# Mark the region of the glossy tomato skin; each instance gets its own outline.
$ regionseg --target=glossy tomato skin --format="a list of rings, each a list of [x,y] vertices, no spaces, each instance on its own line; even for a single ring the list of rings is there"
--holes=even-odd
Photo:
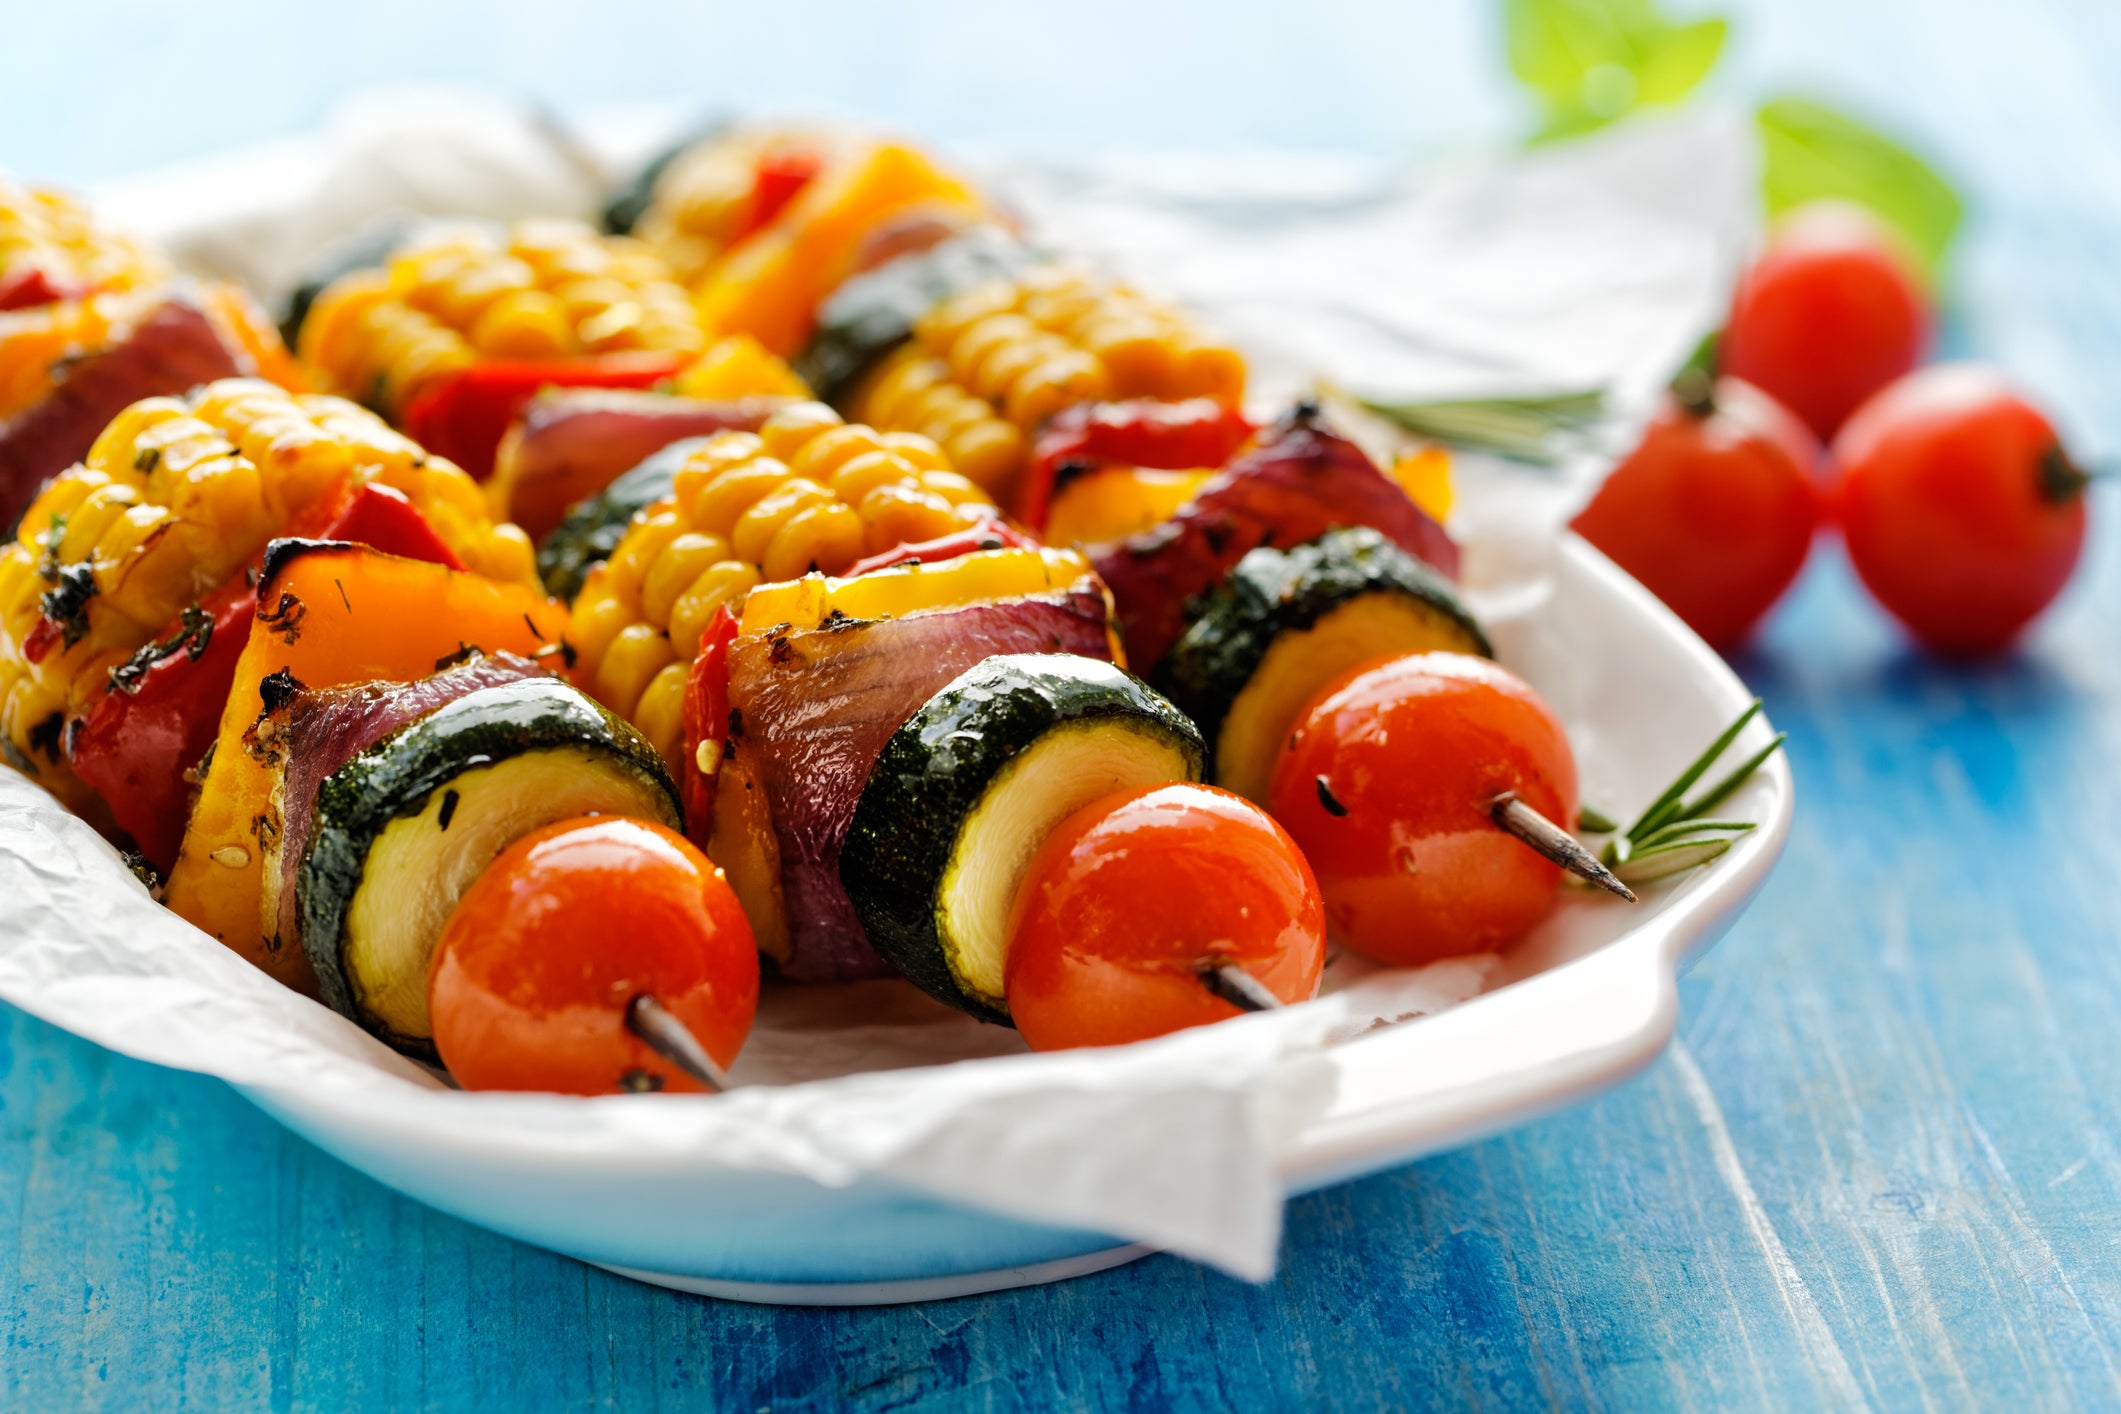
[[[1574,759],[1561,724],[1528,685],[1487,659],[1431,652],[1358,669],[1329,685],[1303,716],[1281,756],[1270,791],[1270,809],[1298,843],[1317,874],[1333,932],[1345,945],[1381,963],[1411,965],[1508,946],[1539,922],[1553,907],[1563,871],[1494,824],[1488,807],[1508,790],[1546,818],[1568,829],[1577,820],[1578,788]]]
[[[632,1089],[699,1090],[699,1085],[625,1029],[625,1009],[636,995],[650,994],[688,1027],[718,1063],[731,1064],[749,1031],[758,998],[759,969],[749,924],[721,872],[685,838],[654,823],[592,815],[549,825],[513,843],[468,889],[441,934],[429,983],[436,1046],[453,1077],[465,1089],[535,1090],[594,1095]]]
[[[2002,649],[2056,597],[2069,580],[2081,555],[2087,518],[2082,478],[2069,463],[2048,420],[1992,370],[1974,365],[1937,365],[1892,384],[1857,412],[1834,443],[1833,459],[1840,471],[1835,504],[1851,560],[1866,586],[1918,641],[1943,653],[1972,656]]]
[[[1928,339],[1930,318],[1922,285],[1890,233],[1869,213],[1848,203],[1822,202],[1799,208],[1777,225],[1764,250],[1740,281],[1719,350],[1723,370],[1767,392],[1804,420],[1822,440],[1831,438],[1848,415],[1870,395],[1917,365]]]
[[[1202,785],[1176,784],[1140,788],[1094,801],[1061,822],[1034,856],[1018,894],[1005,977],[1006,998],[1015,1024],[1033,1049],[1122,1044],[1229,1018],[1238,1009],[1208,992],[1198,979],[1200,963],[1221,960],[1238,964],[1286,1003],[1307,1000],[1318,987],[1324,961],[1325,919],[1317,884],[1295,842],[1258,807],[1229,792]]]
[[[1809,553],[1821,514],[1821,495],[1814,479],[1821,449],[1804,424],[1769,396],[1736,378],[1719,379],[1706,406],[1670,394],[1634,452],[1614,470],[1573,527],[1650,590],[1711,645],[1725,649],[1740,644],[1797,577]]]

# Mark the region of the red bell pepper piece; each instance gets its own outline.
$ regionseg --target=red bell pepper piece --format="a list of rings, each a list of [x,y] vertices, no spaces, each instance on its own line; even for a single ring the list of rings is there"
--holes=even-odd
[[[370,482],[354,493],[314,538],[356,543],[405,558],[418,559],[460,571],[466,567],[410,500],[393,488]]]
[[[403,430],[429,451],[447,458],[480,480],[490,477],[500,442],[525,405],[544,387],[648,388],[675,375],[684,360],[677,354],[643,351],[557,361],[501,361],[476,364],[427,388],[404,411]]]
[[[24,659],[31,664],[41,663],[48,653],[62,644],[63,624],[47,615],[40,618],[23,640],[22,651]]]
[[[997,519],[985,518],[975,524],[928,541],[903,544],[857,562],[842,577],[850,578],[912,562],[935,564],[979,551],[1006,548],[1037,548],[1041,542]]]
[[[1221,467],[1256,431],[1239,409],[1205,397],[1174,402],[1146,399],[1074,405],[1055,415],[1035,439],[1031,459],[1017,490],[1017,518],[1035,531],[1044,529],[1062,466],[1122,465],[1167,470]]]
[[[681,797],[689,837],[704,850],[712,836],[715,780],[729,733],[729,651],[737,636],[739,621],[729,604],[719,608],[707,627],[687,680],[682,708],[682,738],[685,757],[682,770]],[[712,742],[713,771],[702,770],[701,747]]]
[[[81,297],[88,291],[77,282],[60,280],[42,267],[28,266],[0,275],[0,311],[24,309],[62,300]]]
[[[752,203],[749,215],[734,239],[739,239],[771,223],[820,171],[823,164],[823,153],[807,148],[769,149],[759,158],[755,167]]]
[[[141,853],[165,873],[175,862],[187,818],[190,785],[184,778],[214,740],[258,602],[252,580],[255,561],[169,625],[166,633],[114,673],[111,686],[70,729],[66,746],[74,772],[101,795]],[[323,498],[284,529],[287,536],[355,541],[394,554],[459,568],[461,564],[408,499],[388,487],[368,483]]]

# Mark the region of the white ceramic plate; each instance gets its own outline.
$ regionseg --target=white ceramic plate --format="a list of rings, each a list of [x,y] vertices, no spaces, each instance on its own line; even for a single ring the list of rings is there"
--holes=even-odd
[[[1393,316],[1410,324],[1390,350],[1478,349],[1472,367],[1566,387],[1587,381],[1646,391],[1722,293],[1723,229],[1744,204],[1743,164],[1714,132],[1667,127],[1457,179],[1367,195],[1390,206],[1366,224],[1312,222],[1303,254],[1274,242],[1220,271],[1239,320],[1280,335],[1307,328],[1320,349],[1341,350],[1352,333],[1338,310],[1361,308],[1381,277],[1421,268],[1447,299],[1400,287]],[[663,1285],[751,1300],[826,1303],[920,1300],[1058,1279],[1127,1261],[1144,1250],[1099,1233],[1056,1229],[955,1206],[879,1179],[838,1187],[674,1153],[597,1158],[537,1124],[445,1127],[396,1113],[373,1092],[282,1082],[244,1092],[294,1130],[393,1188],[472,1222]],[[1762,824],[1714,867],[1658,887],[1639,909],[1573,901],[1503,962],[1486,995],[1438,1016],[1374,1032],[1332,1050],[1338,1099],[1285,1149],[1284,1186],[1293,1194],[1370,1173],[1494,1132],[1613,1083],[1652,1060],[1672,1034],[1677,968],[1730,925],[1782,850],[1793,806],[1789,773],[1778,758],[1726,809]],[[330,142],[304,140],[169,171],[103,194],[111,214],[173,245],[187,266],[277,288],[327,238],[392,205],[504,214],[585,206],[598,188],[509,111],[424,124],[392,103]],[[1593,550],[1568,540],[1544,594],[1475,601],[1504,661],[1534,682],[1568,724],[1589,799],[1611,812],[1638,809],[1749,699],[1719,658]],[[188,1004],[199,1015],[224,1016],[224,957],[170,959],[188,992],[157,974],[61,1007],[76,961],[62,946],[17,969],[11,999],[115,1046],[180,1066],[198,1059],[177,1045],[140,1046],[124,1008]],[[1063,208],[1110,239],[1124,230],[1185,252],[1203,239],[1164,202],[1091,208],[1072,184]],[[295,1026],[314,1044],[366,1056],[367,1043],[296,997],[245,995],[264,1044]],[[1522,496],[1481,520],[1500,539],[1525,534]],[[1468,563],[1505,558],[1526,546],[1474,544]],[[1532,477],[1542,521],[1563,486]],[[1415,386],[1412,370],[1387,361],[1371,372]],[[1568,298],[1529,298],[1526,271]],[[1215,305],[1213,280],[1186,291]],[[1312,360],[1284,359],[1308,383]],[[1193,213],[1215,235],[1214,211]]]
[[[1058,1279],[1120,1264],[1145,1250],[1099,1234],[1044,1227],[957,1207],[875,1180],[839,1187],[717,1166],[710,1156],[588,1159],[542,1132],[437,1140],[432,1131],[395,1128],[324,1093],[253,1087],[244,1093],[284,1124],[384,1184],[468,1221],[656,1283],[719,1296],[779,1303],[850,1304],[933,1299]],[[1759,889],[1783,847],[1793,813],[1792,778],[1778,754],[1724,811],[1761,824],[1712,867],[1655,887],[1638,910],[1570,903],[1504,961],[1491,991],[1449,1012],[1369,1033],[1334,1049],[1338,1098],[1300,1137],[1282,1174],[1292,1195],[1383,1170],[1496,1132],[1613,1084],[1649,1063],[1673,1035],[1678,970],[1726,929]],[[1534,602],[1489,607],[1501,659],[1532,679],[1570,724],[1588,799],[1613,812],[1638,810],[1751,699],[1724,663],[1649,595],[1581,541],[1568,539],[1548,590]],[[1766,739],[1759,722],[1740,747]]]

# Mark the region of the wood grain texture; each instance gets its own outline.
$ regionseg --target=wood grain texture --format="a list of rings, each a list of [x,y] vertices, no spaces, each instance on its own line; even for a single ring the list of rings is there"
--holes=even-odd
[[[1977,670],[1939,667],[1899,647],[1829,552],[1740,667],[1790,733],[1801,807],[1788,859],[1752,913],[1682,984],[1681,1040],[1655,1068],[1601,1098],[1489,1142],[1292,1204],[1281,1277],[1255,1289],[1163,1257],[1056,1287],[902,1309],[805,1311],[717,1303],[647,1288],[467,1227],[395,1196],[285,1134],[220,1084],[125,1061],[9,1010],[0,1015],[0,1406],[12,1408],[1192,1409],[2059,1407],[2121,1404],[2121,1153],[2121,806],[2111,783],[2121,774],[2121,548],[2102,525],[2088,574],[2021,655]],[[1799,78],[1892,115],[1946,157],[1979,201],[1947,344],[2002,359],[2052,398],[2095,459],[2121,449],[2121,103],[2121,10],[2056,1],[1999,11],[1981,0],[1866,5],[1807,0],[1744,9],[1732,90],[1757,93]],[[1296,87],[1208,100],[1208,130],[1249,139],[1379,141],[1454,130],[1442,107],[1470,90],[1454,62],[1494,72],[1479,3],[1376,23],[1445,35],[1450,83],[1401,115],[1373,111],[1372,58],[1345,58],[1350,104],[1320,117]],[[978,86],[946,101],[851,74],[839,102],[954,136],[978,130]],[[5,122],[7,165],[42,155],[110,168],[94,122],[32,129]],[[1314,76],[1364,34],[1368,10],[1332,6],[1286,48]],[[1068,114],[1090,141],[1159,130],[1147,100]],[[248,136],[234,96],[177,115],[206,141]],[[165,10],[139,6],[128,53],[185,44]],[[1028,42],[989,14],[955,53]],[[361,39],[342,62],[341,87],[385,76]],[[468,52],[435,73],[521,87]],[[31,32],[54,44],[85,25],[43,6]],[[938,44],[964,6],[909,21]],[[289,124],[310,116],[269,80]]]

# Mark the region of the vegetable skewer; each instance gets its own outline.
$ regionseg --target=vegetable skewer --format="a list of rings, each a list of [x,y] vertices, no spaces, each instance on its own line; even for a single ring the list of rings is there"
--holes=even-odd
[[[497,858],[457,905],[437,946],[427,992],[438,1051],[464,1088],[547,1089],[579,1094],[663,1090],[720,1091],[755,1018],[760,968],[751,929],[722,871],[677,832],[645,820],[589,815],[557,822],[517,841]]]

